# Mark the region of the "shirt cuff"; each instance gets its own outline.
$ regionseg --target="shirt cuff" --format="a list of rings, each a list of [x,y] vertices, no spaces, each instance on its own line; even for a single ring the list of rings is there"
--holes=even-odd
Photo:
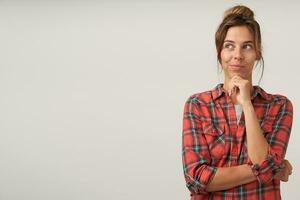
[[[253,173],[256,177],[258,181],[262,184],[267,183],[271,181],[275,175],[277,173],[283,169],[284,167],[284,163],[282,162],[278,163],[278,160],[274,161],[273,156],[269,154],[266,159],[261,161],[258,163],[253,164],[251,160],[249,158],[247,164],[249,165]]]
[[[197,176],[200,177],[196,179],[192,178],[189,176],[185,177],[187,178],[187,186],[190,191],[195,194],[208,194],[208,192],[206,190],[207,185],[211,182],[216,173],[217,169],[216,167],[210,166],[205,166],[205,167],[201,173]]]

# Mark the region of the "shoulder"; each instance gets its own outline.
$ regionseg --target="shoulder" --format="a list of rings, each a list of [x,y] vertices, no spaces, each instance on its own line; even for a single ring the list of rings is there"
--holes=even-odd
[[[290,99],[286,96],[281,94],[268,94],[269,98],[271,103],[274,104],[284,106],[282,105],[287,105],[292,107],[292,103]]]
[[[264,103],[274,104],[278,104],[276,105],[281,104],[279,105],[288,104],[292,104],[289,98],[282,94],[274,94],[266,92],[264,89],[258,86],[255,86],[255,87],[259,94],[263,97],[264,101],[268,101]]]
[[[268,102],[271,107],[277,107],[279,110],[281,107],[281,111],[283,109],[292,112],[293,110],[293,105],[291,100],[286,96],[282,94],[271,94],[264,91],[262,92],[265,93],[266,98]]]
[[[191,95],[187,98],[186,103],[203,104],[209,104],[207,103],[211,102],[212,98],[212,91],[214,90],[206,90],[208,91],[198,92]]]

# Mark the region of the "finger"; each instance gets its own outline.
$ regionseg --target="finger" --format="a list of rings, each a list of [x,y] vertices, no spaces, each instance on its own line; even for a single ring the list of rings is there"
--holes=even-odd
[[[235,94],[236,90],[234,86],[232,89],[232,94]]]
[[[285,180],[289,180],[288,179],[291,173],[291,171],[286,167],[284,170],[284,175],[283,179]]]
[[[284,166],[284,170],[288,172],[285,172],[289,175],[293,174],[292,173],[292,169],[293,169],[291,164],[290,164],[288,160],[284,160],[284,164],[283,162]]]
[[[236,84],[234,80],[231,80],[229,84],[229,90],[232,90],[235,86],[236,88]]]
[[[232,81],[233,87],[241,88],[240,87],[242,86],[242,82],[238,80],[234,80]]]
[[[281,179],[283,178],[283,174],[280,172],[279,172],[275,174],[274,179],[282,180]]]
[[[234,91],[233,87],[230,91],[230,96],[233,96],[234,95]]]
[[[287,174],[290,175],[292,174],[292,169],[289,167],[287,167]]]
[[[289,176],[287,175],[283,177],[284,182],[287,182],[289,180]]]
[[[232,95],[236,95],[237,93],[237,87],[236,86],[232,88]]]
[[[279,179],[284,182],[288,182],[288,178],[282,178],[284,179]]]
[[[244,79],[237,75],[233,77],[232,80],[232,81],[237,82],[241,82],[243,79],[244,81]]]
[[[239,93],[240,89],[239,87],[236,87],[235,90],[236,93]]]
[[[235,75],[231,78],[234,79],[242,79],[242,77],[238,75]]]
[[[289,161],[287,160],[285,160],[285,164],[292,172],[293,168]]]
[[[286,182],[288,181],[288,177],[290,177],[284,172],[286,171],[282,171],[278,173],[279,177],[281,181]]]
[[[239,89],[240,85],[239,81],[233,78],[230,80],[229,87],[229,96],[231,96],[237,93]]]
[[[231,97],[232,90],[234,86],[232,79],[229,81],[228,88],[228,92]]]

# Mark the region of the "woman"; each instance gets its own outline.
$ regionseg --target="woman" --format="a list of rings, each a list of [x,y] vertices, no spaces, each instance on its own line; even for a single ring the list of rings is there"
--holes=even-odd
[[[280,190],[280,181],[288,181],[288,177],[292,171],[292,167],[288,161],[284,160],[292,125],[293,108],[289,99],[282,95],[267,94],[261,87],[252,85],[252,73],[254,65],[263,61],[262,53],[260,28],[254,17],[253,12],[247,7],[239,5],[225,11],[224,19],[218,28],[215,37],[218,60],[224,72],[224,83],[219,84],[212,90],[195,94],[189,97],[184,108],[183,131],[183,163],[185,179],[193,200],[208,199],[264,199],[268,200],[281,199]]]

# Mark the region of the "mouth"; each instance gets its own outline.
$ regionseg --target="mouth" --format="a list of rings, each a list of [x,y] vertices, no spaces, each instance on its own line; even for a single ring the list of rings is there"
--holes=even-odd
[[[239,70],[243,68],[243,66],[241,65],[229,65],[229,67],[233,70]]]

